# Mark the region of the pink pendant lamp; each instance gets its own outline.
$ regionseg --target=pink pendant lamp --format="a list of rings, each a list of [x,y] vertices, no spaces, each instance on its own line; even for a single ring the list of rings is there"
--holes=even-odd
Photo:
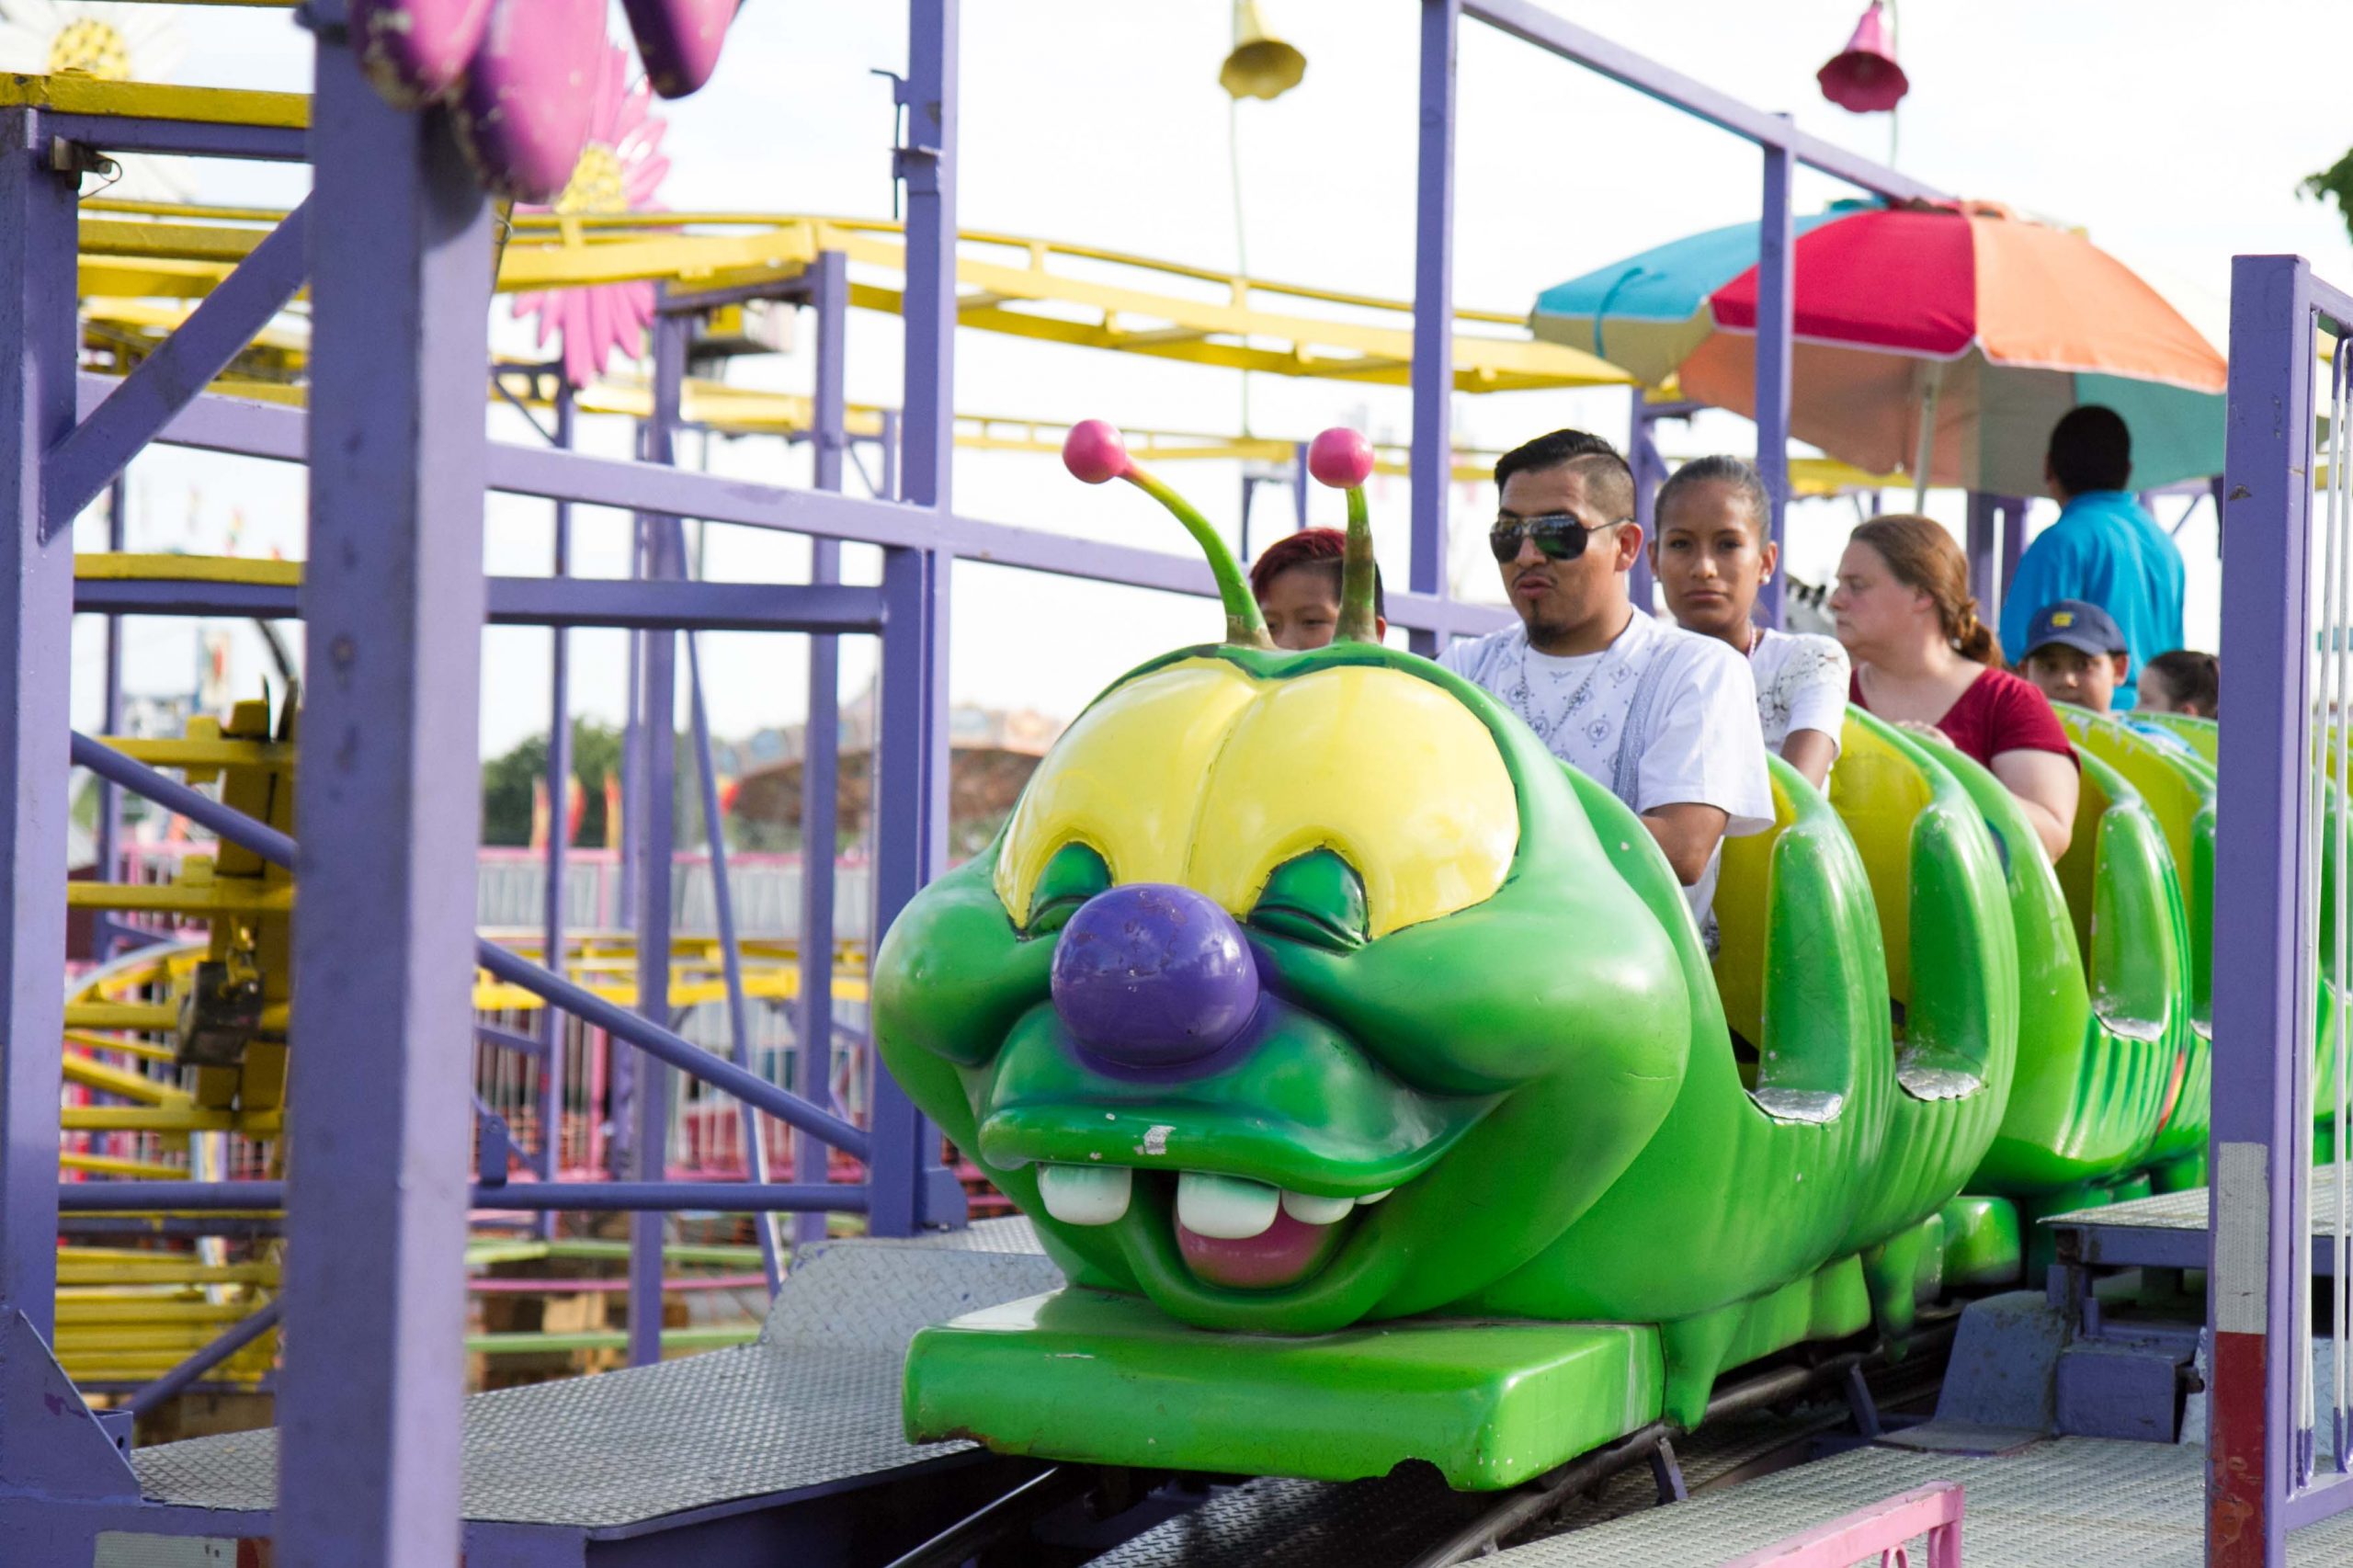
[[[1844,50],[1820,69],[1816,77],[1826,98],[1838,106],[1857,113],[1892,111],[1908,91],[1908,79],[1896,61],[1881,0],[1872,0]]]

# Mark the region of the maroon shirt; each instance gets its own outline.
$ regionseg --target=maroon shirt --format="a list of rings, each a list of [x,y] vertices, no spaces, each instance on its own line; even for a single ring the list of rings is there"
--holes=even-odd
[[[2030,683],[2010,672],[1988,666],[1936,723],[1959,751],[1990,768],[1994,756],[2016,750],[2046,750],[2076,761],[2075,751],[2047,699]],[[1850,676],[1850,702],[1870,711],[1858,670]]]

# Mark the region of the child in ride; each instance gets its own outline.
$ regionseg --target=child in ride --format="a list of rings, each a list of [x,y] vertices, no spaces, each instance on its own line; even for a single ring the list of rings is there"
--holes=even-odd
[[[2116,689],[2126,682],[2130,672],[2130,656],[2123,633],[2112,617],[2099,607],[2084,600],[2063,599],[2041,608],[2029,619],[2020,672],[2053,704],[2064,703],[2103,714],[2112,711]]]
[[[1249,573],[1250,586],[1276,646],[1291,651],[1305,651],[1328,645],[1335,638],[1340,608],[1346,536],[1339,528],[1319,528],[1300,530],[1277,540],[1261,553]],[[1374,577],[1375,627],[1377,635],[1386,636],[1385,595],[1377,567]]]
[[[1688,462],[1667,480],[1658,494],[1654,513],[1657,533],[1650,547],[1651,564],[1677,623],[1686,630],[1721,640],[1746,657],[1753,673],[1765,744],[1821,789],[1837,755],[1847,698],[1850,662],[1834,638],[1785,632],[1756,624],[1751,616],[1758,590],[1778,567],[1778,547],[1768,537],[1769,503],[1760,477],[1749,462],[1720,455]]]

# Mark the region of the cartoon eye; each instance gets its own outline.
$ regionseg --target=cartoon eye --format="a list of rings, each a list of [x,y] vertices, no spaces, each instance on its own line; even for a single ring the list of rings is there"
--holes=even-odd
[[[1085,844],[1072,842],[1055,853],[1040,875],[1032,897],[1027,935],[1033,937],[1057,933],[1081,905],[1113,884],[1108,866],[1098,852]]]
[[[1255,927],[1276,935],[1340,951],[1353,950],[1368,942],[1369,922],[1362,880],[1345,859],[1329,848],[1320,848],[1277,867],[1248,919]]]

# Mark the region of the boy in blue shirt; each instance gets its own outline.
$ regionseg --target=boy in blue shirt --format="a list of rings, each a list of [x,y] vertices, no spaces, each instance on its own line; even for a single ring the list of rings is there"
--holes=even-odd
[[[2113,701],[2119,710],[2132,707],[2140,668],[2152,655],[2182,645],[2183,564],[2178,550],[2127,490],[2131,470],[2131,435],[2121,416],[2101,405],[2083,405],[2065,415],[2053,428],[2046,460],[2046,479],[2051,494],[2063,505],[2060,517],[2028,547],[2004,596],[2000,632],[2005,648],[2029,647],[2029,620],[2038,609],[2062,600],[2085,600],[2104,608],[2120,629],[2131,663]]]

